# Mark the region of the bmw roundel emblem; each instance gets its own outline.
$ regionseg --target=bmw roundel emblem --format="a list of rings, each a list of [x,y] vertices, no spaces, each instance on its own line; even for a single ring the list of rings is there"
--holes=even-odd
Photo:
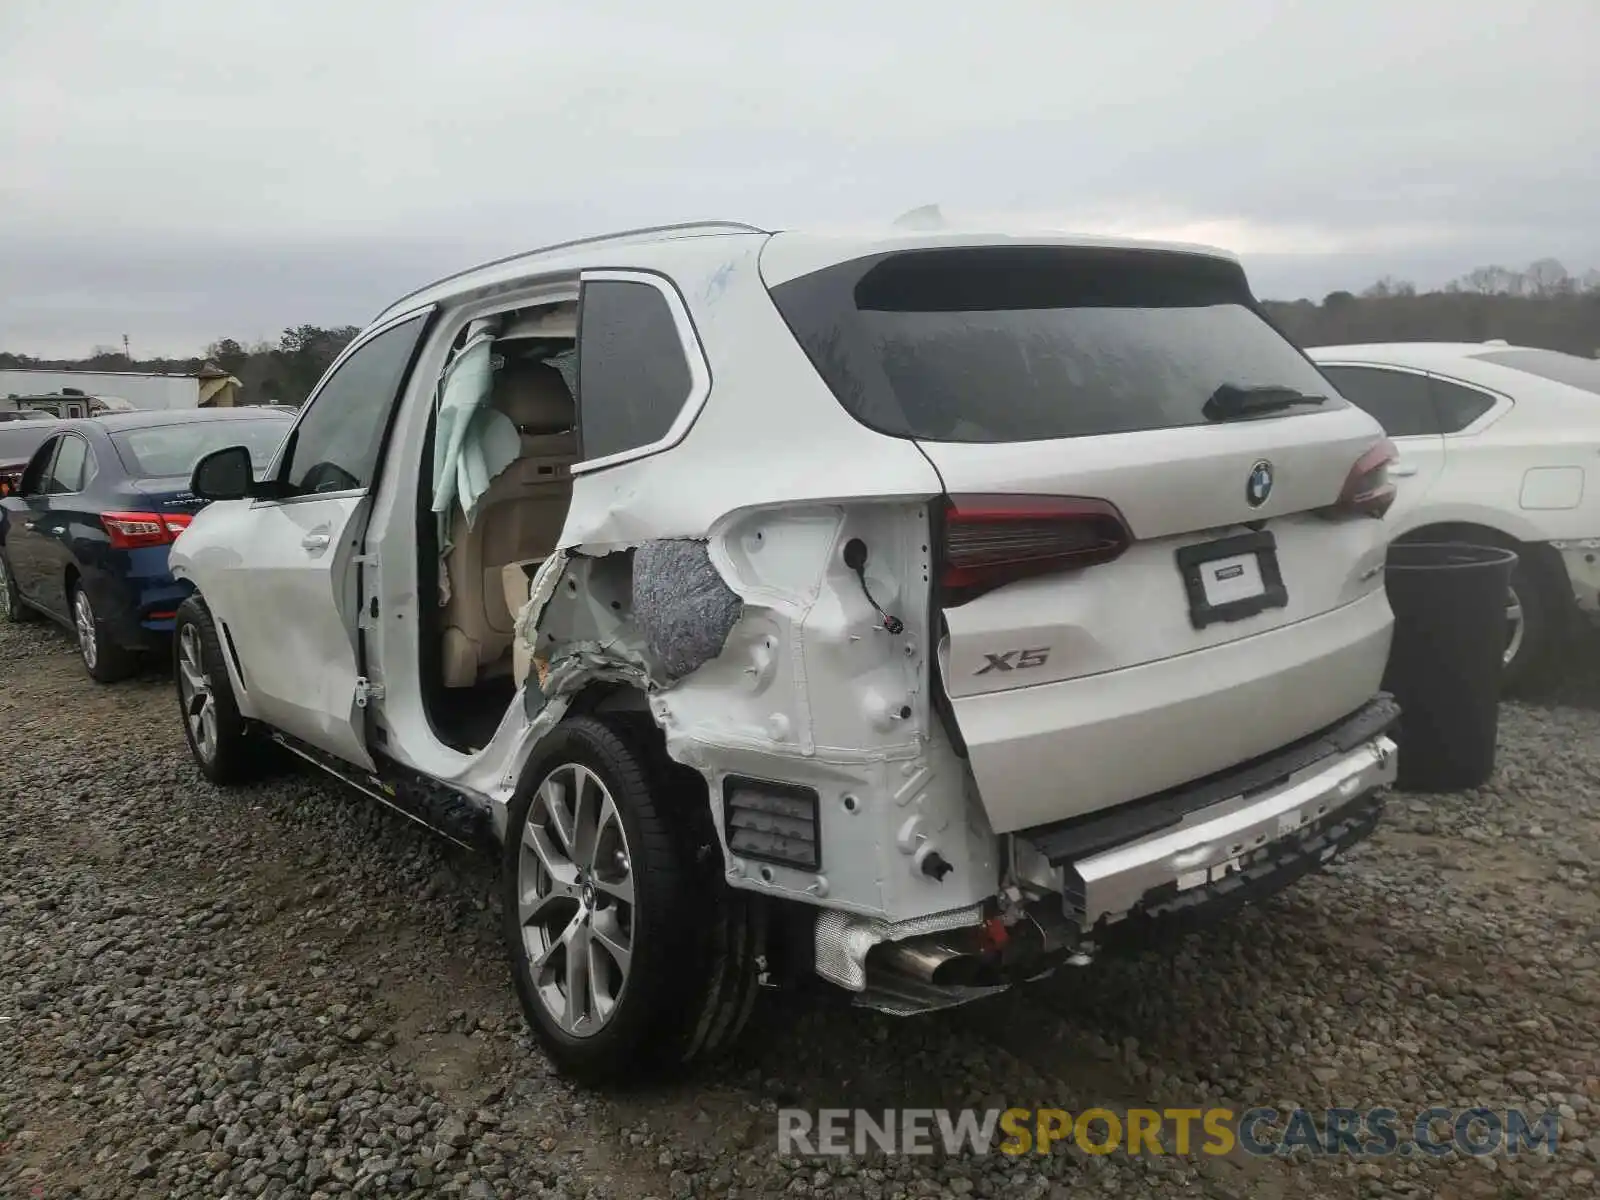
[[[1270,462],[1261,459],[1253,465],[1247,479],[1246,498],[1249,505],[1253,508],[1260,507],[1270,497],[1274,482],[1273,468]]]

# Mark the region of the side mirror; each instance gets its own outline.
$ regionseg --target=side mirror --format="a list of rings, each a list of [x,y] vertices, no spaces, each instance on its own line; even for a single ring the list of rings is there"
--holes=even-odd
[[[201,458],[196,465],[191,477],[190,488],[195,497],[208,501],[231,500],[249,498],[255,491],[251,457],[246,446],[235,446],[214,451]]]

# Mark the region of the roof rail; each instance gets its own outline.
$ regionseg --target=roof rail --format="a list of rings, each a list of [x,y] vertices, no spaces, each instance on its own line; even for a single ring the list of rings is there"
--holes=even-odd
[[[522,259],[582,246],[627,241],[652,235],[667,235],[683,233],[740,233],[761,234],[769,231],[746,223],[720,220],[706,220],[644,227],[568,240],[514,253],[449,274],[422,286],[390,303],[381,312],[388,312],[407,301],[445,283],[487,269]]]

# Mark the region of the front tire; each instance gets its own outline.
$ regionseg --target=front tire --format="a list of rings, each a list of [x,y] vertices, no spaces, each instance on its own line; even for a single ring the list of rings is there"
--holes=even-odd
[[[95,611],[89,593],[80,580],[71,586],[68,598],[80,656],[90,677],[99,683],[108,684],[118,682],[129,677],[137,670],[138,662],[136,655],[113,640],[108,634],[104,623]]]
[[[248,782],[264,773],[262,739],[239,714],[215,623],[204,601],[196,594],[185,599],[176,613],[173,632],[174,676],[185,737],[197,766],[206,778],[219,786]]]
[[[529,764],[509,812],[501,875],[504,929],[514,980],[525,1017],[559,1071],[589,1082],[678,1072],[732,1044],[750,1015],[758,985],[765,931],[756,899],[728,889],[720,877],[721,856],[706,816],[704,789],[676,789],[669,764],[651,761],[647,732],[585,716],[569,719],[549,734]]]

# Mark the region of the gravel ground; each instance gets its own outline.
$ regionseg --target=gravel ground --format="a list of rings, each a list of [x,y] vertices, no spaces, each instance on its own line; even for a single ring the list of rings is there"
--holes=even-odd
[[[1058,1200],[1089,1190],[1127,1197],[1597,1196],[1600,1188],[1600,911],[1600,660],[1586,658],[1543,702],[1503,710],[1501,767],[1491,786],[1467,795],[1394,798],[1383,832],[1337,867],[1175,951],[1101,964],[970,1009],[909,1022],[783,1000],[766,1005],[742,1054],[686,1085],[600,1096],[557,1080],[523,1029],[500,956],[492,870],[407,822],[315,778],[291,775],[241,794],[220,795],[189,766],[168,683],[156,674],[110,689],[88,683],[64,634],[40,627],[0,627],[0,820],[0,1198],[417,1196],[614,1198],[995,1196]],[[777,1107],[1125,1106],[1388,1106],[1408,1117],[1432,1105],[1560,1107],[1565,1133],[1558,1155],[1481,1159],[1084,1156],[795,1160],[776,1153]]]

